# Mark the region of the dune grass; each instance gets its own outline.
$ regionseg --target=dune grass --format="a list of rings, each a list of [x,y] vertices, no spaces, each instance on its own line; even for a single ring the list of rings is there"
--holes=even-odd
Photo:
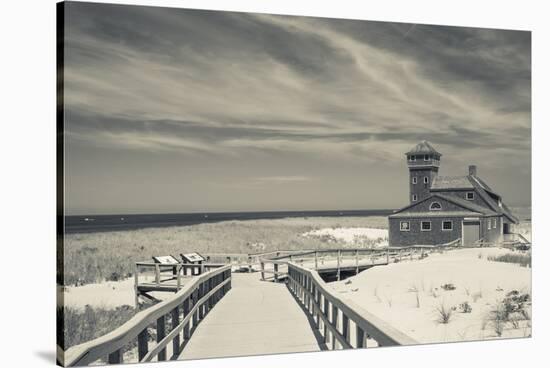
[[[518,264],[523,267],[531,267],[531,252],[525,253],[508,253],[503,255],[495,256],[488,256],[486,260],[492,261]]]
[[[379,216],[371,217],[315,217],[236,221],[230,221],[183,226],[83,234],[69,234],[65,236],[64,259],[64,274],[58,277],[63,285],[78,285],[120,279],[132,276],[134,271],[134,265],[136,261],[150,260],[152,256],[174,254],[196,251],[202,253],[244,253],[282,249],[298,250],[303,249],[345,247],[347,244],[300,236],[306,232],[323,228],[356,227],[387,228],[387,218]]]
[[[59,346],[65,350],[72,346],[94,339],[107,333],[115,329],[123,324],[135,315],[135,308],[125,305],[112,309],[87,306],[82,310],[66,306],[57,308],[57,316],[58,320],[57,329],[57,342]]]

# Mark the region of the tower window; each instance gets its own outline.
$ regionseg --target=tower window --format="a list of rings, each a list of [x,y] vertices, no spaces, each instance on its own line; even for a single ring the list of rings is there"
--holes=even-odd
[[[466,199],[469,200],[474,200],[474,196],[475,196],[474,192],[467,192],[466,195]]]
[[[428,155],[424,155],[424,161],[429,161],[430,160],[430,156]]]
[[[451,231],[453,229],[453,225],[452,221],[443,221],[442,224],[442,230],[445,231]]]
[[[410,222],[408,221],[401,221],[400,224],[400,231],[410,231]]]
[[[410,161],[416,161],[416,156],[414,155],[412,155],[409,157]]]
[[[417,184],[417,177],[412,177],[412,184]]]
[[[429,209],[432,210],[441,210],[442,208],[441,204],[438,202],[432,202],[430,205]]]
[[[412,200],[413,202],[417,201],[417,195],[415,194],[412,195]]]
[[[429,178],[428,177],[424,177],[424,183],[427,184],[428,184],[429,180]]]
[[[421,224],[421,231],[431,231],[431,221],[422,221]]]

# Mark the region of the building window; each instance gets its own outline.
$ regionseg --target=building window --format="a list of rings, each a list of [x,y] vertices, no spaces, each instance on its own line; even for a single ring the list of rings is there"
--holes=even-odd
[[[431,221],[422,221],[421,224],[421,231],[431,231]]]
[[[441,204],[438,202],[432,202],[430,205],[429,209],[432,210],[441,210],[442,208]]]
[[[410,222],[408,221],[401,221],[400,224],[400,231],[410,231]]]
[[[467,192],[466,195],[466,199],[469,200],[474,200],[474,194],[475,196],[474,192]]]
[[[413,202],[417,201],[417,195],[415,194],[412,195],[412,200]]]
[[[428,177],[424,177],[424,183],[427,184],[428,184],[429,181]]]
[[[497,227],[497,218],[494,218],[493,224],[493,228],[496,229]]]
[[[491,230],[491,220],[489,217],[488,222],[488,230]]]
[[[409,156],[410,161],[416,161],[416,156],[414,155],[410,155],[412,156]]]
[[[443,221],[442,224],[442,230],[445,231],[451,231],[453,229],[453,225],[452,221]]]
[[[429,161],[430,160],[430,156],[428,155],[424,155],[424,161]]]
[[[417,177],[412,177],[412,184],[417,184]]]

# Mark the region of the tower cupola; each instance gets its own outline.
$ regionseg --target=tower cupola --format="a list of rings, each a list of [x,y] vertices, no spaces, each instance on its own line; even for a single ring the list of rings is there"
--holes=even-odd
[[[437,176],[440,164],[440,159],[442,155],[427,141],[423,140],[406,153],[407,161],[409,172],[410,202],[412,203],[420,201],[426,198],[430,195],[430,190],[433,179]]]

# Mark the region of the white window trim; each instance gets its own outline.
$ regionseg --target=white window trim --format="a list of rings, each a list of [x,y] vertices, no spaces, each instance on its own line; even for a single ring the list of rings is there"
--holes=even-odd
[[[412,178],[412,184],[417,184],[417,177],[415,176],[413,177]]]
[[[432,202],[430,205],[429,210],[432,211],[438,211],[442,210],[442,206],[441,203],[436,201],[437,202]],[[439,206],[439,208],[432,208],[434,204],[438,204]]]
[[[424,161],[430,161],[429,155],[424,155]]]
[[[400,231],[403,232],[409,232],[410,230],[411,224],[410,226],[410,221],[400,221]],[[403,229],[402,226],[403,223],[408,223],[408,229]]]
[[[416,194],[413,194],[412,197],[412,201],[415,202],[419,199],[418,198]]]
[[[451,220],[446,220],[442,221],[442,231],[452,231],[454,226],[453,225],[453,221]],[[451,228],[450,229],[446,229],[444,228],[444,224],[445,222],[449,222],[451,224]]]
[[[466,192],[466,197],[465,195],[466,200],[474,200],[475,198],[475,192],[471,192],[473,191],[469,192]],[[472,198],[469,198],[469,194],[472,194]]]
[[[421,231],[431,231],[432,229],[432,222],[430,221],[421,221],[420,227],[421,229]],[[429,223],[430,225],[430,229],[424,229],[423,227],[423,223]]]

